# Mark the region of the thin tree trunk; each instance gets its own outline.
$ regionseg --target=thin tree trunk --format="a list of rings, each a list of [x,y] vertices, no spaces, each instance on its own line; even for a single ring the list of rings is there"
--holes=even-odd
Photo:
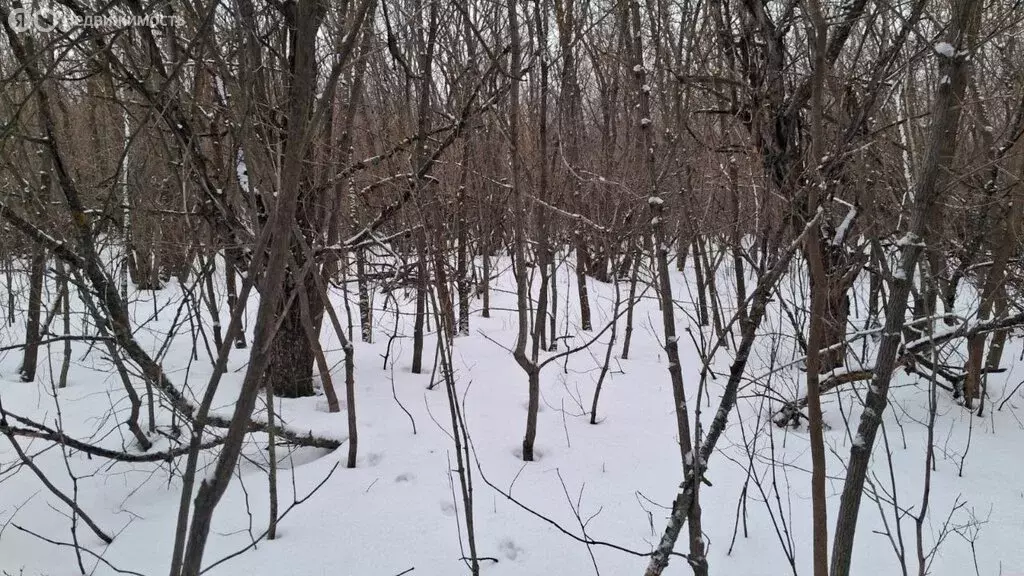
[[[705,278],[701,255],[699,238],[696,234],[692,241],[693,261],[694,275],[697,286],[698,322],[700,326],[707,326],[709,323],[707,297],[707,283]]]
[[[225,278],[227,294],[227,303],[229,311],[233,313],[236,306],[245,306],[245,302],[239,301],[237,291],[237,274],[236,267],[239,263],[234,251],[230,249],[224,251],[225,263]],[[243,349],[247,346],[245,334],[245,330],[239,330],[234,343],[235,348],[239,349]]]
[[[481,236],[483,243],[481,252],[482,256],[482,280],[480,289],[482,293],[482,310],[481,314],[483,318],[490,318],[490,283],[491,271],[490,267],[491,261],[491,249],[489,241],[489,235],[483,232]]]
[[[1008,261],[1011,255],[1011,248],[1016,245],[1011,241],[1012,233],[1009,229],[1021,214],[1019,203],[1011,200],[1010,206],[1006,207],[1007,221],[998,223],[993,230],[993,260],[986,273],[976,320],[981,323],[990,319],[993,308],[1002,308],[1005,312],[1005,286]],[[983,358],[987,334],[976,334],[967,339],[968,356],[965,367],[964,392],[964,403],[970,409],[974,398],[979,400],[979,416],[982,415],[984,403],[984,384],[987,379],[987,370],[982,374]],[[1005,331],[999,331],[1003,336],[997,347],[995,338],[984,366],[988,369],[994,363],[997,369],[1005,337]],[[994,358],[992,352],[993,348],[995,352]]]
[[[207,305],[207,308],[211,318],[214,340],[215,349],[220,350],[223,341],[220,315],[216,300],[216,294],[213,282],[213,277],[216,273],[216,258],[214,254],[207,257],[201,257],[201,262],[204,262],[203,268],[208,271],[204,274],[203,286],[206,288],[201,290],[201,294]]]
[[[557,334],[558,292],[557,288],[558,284],[557,277],[557,263],[554,254],[549,263],[550,267],[549,278],[551,278],[550,287],[551,288],[549,321],[550,341],[549,351],[554,351],[558,349]]]
[[[806,237],[805,246],[811,280],[811,306],[807,347],[806,374],[809,437],[812,463],[811,479],[813,576],[828,576],[828,525],[826,493],[826,458],[823,434],[823,420],[819,377],[822,367],[822,354],[826,301],[830,290],[825,268],[820,228],[816,227]],[[818,0],[807,0],[811,25],[808,29],[813,45],[813,70],[811,108],[811,140],[810,165],[817,163],[824,156],[823,100],[824,83],[827,72],[826,55],[827,26]],[[817,211],[820,203],[819,189],[825,189],[827,183],[819,176],[809,183],[808,198],[808,212]]]
[[[437,3],[431,2],[429,6],[429,30],[421,25],[414,27],[419,59],[418,73],[419,79],[417,110],[417,130],[418,142],[425,142],[430,128],[430,112],[434,39],[436,33]],[[432,227],[432,215],[427,215],[425,226],[416,232],[416,252],[418,261],[416,307],[413,340],[412,372],[418,374],[422,372],[422,361],[424,341],[424,332],[427,313],[427,294],[429,283],[428,251],[426,246],[427,236],[427,227]],[[438,279],[437,283],[439,290],[447,287],[443,285],[444,271],[442,253],[443,247],[438,245],[434,273]],[[417,175],[426,161],[426,146],[416,145],[415,168]],[[413,183],[415,188],[414,193],[417,197],[426,197],[431,183],[418,178]],[[416,0],[414,12],[418,20],[424,13],[423,0]],[[431,204],[429,198],[419,200],[421,204]],[[450,307],[450,298],[447,303],[442,302],[442,307],[446,306]],[[424,32],[429,33],[429,38],[424,37]],[[434,208],[429,208],[432,214]]]
[[[417,240],[417,256],[418,262],[417,271],[414,326],[413,331],[413,348],[411,372],[415,374],[422,374],[423,349],[424,343],[424,328],[426,312],[426,299],[427,295],[426,280],[427,270],[425,248],[425,241]]]
[[[703,475],[720,439],[728,424],[729,417],[736,404],[739,390],[756,336],[756,332],[764,317],[768,301],[780,277],[786,272],[796,250],[803,245],[805,236],[819,225],[820,216],[815,216],[793,242],[779,254],[771,268],[760,276],[751,297],[751,303],[747,322],[741,325],[741,339],[729,370],[729,378],[725,385],[719,407],[703,441],[699,446],[698,454],[693,455],[694,467],[692,474],[685,474],[677,496],[673,503],[670,518],[645,570],[645,576],[660,576],[667,567],[678,538],[690,515],[698,485],[703,479]]]
[[[532,357],[532,363],[537,364],[540,349],[547,349],[545,333],[548,322],[549,290],[552,279],[550,273],[553,256],[550,242],[548,221],[543,203],[549,202],[549,192],[548,125],[547,121],[548,105],[548,84],[549,65],[546,47],[548,40],[547,20],[542,5],[542,0],[534,0],[535,31],[540,49],[540,71],[538,129],[539,171],[539,188],[537,193],[541,202],[535,203],[534,215],[537,238],[537,268],[541,278],[534,322]],[[556,335],[552,332],[551,337],[553,342]]]
[[[539,367],[527,354],[527,348],[530,325],[529,311],[530,291],[525,254],[527,213],[521,182],[522,169],[519,142],[520,105],[519,101],[521,74],[520,64],[521,52],[519,25],[516,0],[507,0],[507,16],[511,36],[510,67],[511,86],[509,95],[508,130],[513,206],[514,214],[512,220],[514,235],[512,246],[514,261],[513,265],[516,284],[518,323],[517,339],[513,354],[517,362],[526,374],[528,381],[528,399],[526,428],[522,445],[522,459],[528,462],[534,460],[534,447],[537,431],[537,415],[539,408]]]
[[[694,452],[674,315],[675,310],[668,259],[669,245],[664,229],[665,212],[664,201],[659,192],[657,157],[652,132],[649,76],[645,66],[639,2],[630,2],[628,8],[632,26],[632,59],[636,93],[639,102],[636,119],[640,133],[638,151],[644,159],[648,193],[648,204],[651,215],[652,256],[660,299],[664,345],[672,388],[676,419],[678,439],[684,477],[690,478],[700,473],[699,457]],[[695,490],[694,497],[687,509],[689,533],[689,564],[696,576],[707,576],[708,568],[702,531],[699,501]]]
[[[472,141],[472,133],[466,135],[463,144],[459,186],[456,199],[457,239],[457,261],[458,323],[458,335],[468,335],[470,323],[470,291],[471,283],[470,270],[473,266],[469,240],[469,224],[467,220],[467,185],[469,177],[472,158],[470,153]],[[467,6],[467,0],[459,0],[461,9],[463,34],[465,38],[467,58],[466,64],[467,72],[464,85],[464,98],[475,81],[478,69],[476,39],[473,33],[473,25]]]
[[[889,387],[899,351],[912,278],[927,235],[927,224],[932,221],[934,207],[945,186],[946,173],[951,165],[956,149],[961,109],[968,72],[968,59],[973,52],[981,0],[957,0],[947,38],[953,52],[951,56],[939,53],[939,73],[950,82],[940,82],[933,107],[931,132],[927,157],[914,195],[911,221],[901,246],[901,263],[895,274],[886,312],[886,321],[874,368],[874,374],[865,399],[865,406],[851,450],[841,499],[832,551],[831,576],[849,576],[860,503],[874,441],[886,407]]]
[[[314,279],[319,297],[322,301],[328,317],[341,344],[344,355],[346,398],[346,406],[348,433],[348,445],[347,468],[355,468],[357,463],[358,435],[354,373],[354,347],[352,341],[346,337],[346,333],[329,298],[326,284],[321,275],[315,275]],[[310,253],[309,246],[304,246],[305,250]]]
[[[736,295],[735,295],[738,317],[741,324],[747,320],[747,306],[746,281],[742,254],[743,250],[743,237],[740,222],[740,205],[737,164],[735,156],[730,156],[727,174],[729,179],[730,200],[734,223],[731,229],[731,252],[736,283]]]
[[[633,331],[634,317],[634,313],[636,301],[636,290],[638,282],[639,271],[642,259],[642,255],[640,251],[634,247],[630,249],[633,251],[633,258],[627,307],[626,324],[624,333],[623,346],[621,354],[621,359],[628,359],[630,351],[631,339]]]
[[[588,331],[592,329],[591,311],[589,301],[589,295],[586,277],[587,259],[586,255],[587,251],[585,243],[580,239],[576,244],[576,278],[580,308],[580,314],[581,330]]]
[[[366,270],[366,258],[364,250],[360,249],[355,251],[356,263],[357,287],[361,337],[362,341],[366,343],[372,343],[373,339],[372,320],[372,312],[370,304],[370,291],[368,285]]]
[[[595,425],[598,423],[597,416],[598,403],[603,384],[609,370],[613,350],[616,339],[618,322],[619,308],[621,304],[621,292],[619,283],[617,278],[614,279],[615,287],[615,301],[612,313],[612,320],[609,338],[609,342],[606,348],[605,355],[596,384],[590,412],[590,424]]]
[[[702,237],[698,236],[696,241],[701,248],[700,253],[705,274],[705,281],[707,288],[708,300],[710,304],[712,320],[712,325],[715,331],[716,336],[720,338],[724,335],[723,323],[721,318],[720,305],[717,287],[717,272],[719,259],[715,257],[713,266],[710,254],[710,247],[704,243]]]
[[[340,407],[338,399],[333,383],[330,366],[327,361],[319,339],[319,326],[313,324],[314,312],[311,296],[319,296],[316,292],[309,294],[303,285],[298,290],[298,304],[300,312],[300,319],[305,336],[305,342],[312,354],[321,378],[321,383],[327,400],[329,412],[336,413],[340,411]],[[324,299],[317,297],[316,302],[316,311],[327,307],[328,303]],[[318,274],[317,270],[310,270],[308,274]]]
[[[269,465],[268,474],[269,496],[269,520],[267,534],[267,539],[272,541],[276,538],[278,515],[277,474],[276,439],[274,432],[274,426],[275,414],[273,388],[272,382],[265,385],[265,392],[267,411],[268,435],[268,457]]]
[[[466,216],[466,188],[465,184],[468,170],[467,166],[469,159],[468,149],[464,148],[460,187],[457,192],[456,206],[457,214],[457,252],[456,277],[458,300],[458,322],[457,333],[461,335],[468,335],[470,319],[469,304],[470,290],[468,234]]]
[[[4,262],[4,271],[7,288],[7,319],[8,325],[14,326],[15,322],[15,290],[11,289],[13,285],[13,276],[12,272],[14,264],[14,260],[13,255],[8,254]]]
[[[20,373],[21,381],[26,382],[34,381],[37,367],[39,344],[41,340],[40,326],[42,303],[42,296],[46,259],[46,250],[40,247],[35,247],[30,261],[28,306],[26,326],[25,347]]]
[[[55,259],[57,274],[59,285],[60,298],[59,302],[63,324],[63,332],[66,336],[71,333],[70,299],[69,284],[64,263],[59,259]],[[58,382],[58,388],[67,388],[72,350],[71,340],[65,340],[60,374]]]

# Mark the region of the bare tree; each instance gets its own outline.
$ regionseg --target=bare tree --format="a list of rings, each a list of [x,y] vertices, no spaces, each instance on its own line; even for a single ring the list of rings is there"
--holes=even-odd
[[[956,2],[945,41],[936,44],[935,49],[943,75],[938,87],[933,109],[928,151],[913,198],[911,217],[906,233],[900,243],[901,256],[899,267],[895,272],[886,312],[886,321],[863,411],[852,446],[838,514],[832,553],[831,576],[847,576],[850,572],[854,539],[861,497],[874,442],[887,402],[890,383],[898,355],[910,286],[927,231],[927,227],[944,186],[945,176],[956,150],[962,105],[968,77],[968,57],[974,49],[981,5],[975,0],[961,0]]]

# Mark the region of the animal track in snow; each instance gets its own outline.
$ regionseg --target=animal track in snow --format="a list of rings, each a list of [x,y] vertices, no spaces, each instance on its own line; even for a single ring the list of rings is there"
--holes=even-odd
[[[524,550],[518,546],[516,544],[510,537],[506,537],[499,541],[498,547],[504,557],[511,561],[515,561],[520,555],[524,553]]]

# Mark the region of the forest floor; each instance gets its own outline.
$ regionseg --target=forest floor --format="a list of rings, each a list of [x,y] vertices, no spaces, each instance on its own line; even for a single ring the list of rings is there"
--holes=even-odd
[[[618,334],[599,404],[597,426],[589,423],[590,406],[611,331],[604,331],[592,346],[544,367],[536,462],[523,464],[520,455],[527,405],[527,378],[509,353],[516,336],[514,281],[503,258],[492,297],[492,318],[482,318],[475,299],[470,334],[454,340],[454,367],[473,453],[472,472],[476,544],[487,576],[640,575],[647,559],[600,544],[587,545],[557,529],[646,555],[660,537],[682,475],[671,390],[663,349],[657,299],[648,290],[636,306],[630,359],[620,359],[625,317],[619,319]],[[278,451],[281,510],[308,496],[280,521],[277,541],[265,541],[208,571],[212,575],[448,576],[469,573],[460,559],[468,554],[448,399],[434,366],[435,339],[425,345],[425,374],[410,373],[412,293],[399,295],[401,310],[396,327],[395,301],[376,293],[374,344],[356,343],[356,390],[359,433],[357,468],[345,469],[346,445],[333,452],[307,448]],[[806,430],[776,427],[770,419],[782,399],[796,399],[803,377],[791,320],[773,304],[747,369],[748,382],[707,473],[710,483],[700,493],[711,574],[741,575],[811,574],[810,457]],[[1024,376],[1019,338],[1013,338],[1003,358],[1007,371],[989,377],[990,410],[977,418],[939,389],[935,438],[936,463],[922,538],[925,553],[936,547],[929,574],[1024,575],[1024,392],[1015,389]],[[109,576],[117,569],[150,576],[167,574],[179,504],[182,457],[173,463],[131,464],[63,453],[57,445],[35,455],[34,462],[68,495],[75,489],[68,470],[77,477],[77,501],[99,526],[116,537],[108,547],[80,523],[78,542],[104,559],[82,553],[86,573]],[[919,574],[914,518],[922,507],[929,382],[899,371],[879,439],[858,526],[852,573],[865,576]],[[68,387],[53,393],[51,370],[59,370],[63,344],[43,350],[36,383],[19,382],[20,350],[7,350],[0,358],[0,398],[6,410],[57,425],[71,435],[110,448],[137,451],[123,425],[129,403],[103,348],[75,341]],[[69,510],[18,460],[6,438],[0,437],[0,574],[61,576],[80,573],[73,547],[51,544],[32,534],[71,543]],[[209,565],[251,544],[267,527],[268,497],[266,435],[251,436],[238,474],[217,510],[204,564]],[[734,347],[716,354],[703,396],[699,396],[701,343],[714,338],[714,329],[698,327],[692,316],[693,279],[673,271],[684,373],[690,406],[707,426],[715,410]],[[824,397],[830,525],[834,522],[852,436],[860,411],[854,390],[864,391],[863,383]],[[572,272],[562,265],[558,277],[559,316],[560,352],[597,336],[615,315],[615,286],[589,280],[595,330],[578,332],[578,305]],[[158,292],[136,292],[132,306],[139,340],[154,354],[168,334],[183,293],[174,281]],[[173,382],[198,397],[213,368],[201,337],[193,356],[194,339],[186,322],[162,362]],[[279,401],[278,413],[292,428],[345,439],[346,413],[328,414],[323,396]],[[216,401],[217,411],[230,416],[249,350],[234,350]],[[338,394],[344,399],[342,351],[327,322],[322,335]],[[850,322],[863,328],[866,295],[857,291]],[[804,281],[789,277],[779,289],[801,303]],[[3,332],[0,347],[20,343],[22,319]],[[873,358],[871,338],[854,342],[850,353]],[[676,557],[667,574],[690,574],[685,559]],[[344,321],[343,293],[335,292],[335,305]],[[47,446],[21,439],[30,454]],[[168,439],[154,434],[154,450],[167,447]],[[166,432],[170,416],[161,411],[157,424]],[[734,302],[732,293],[718,294],[723,303]]]

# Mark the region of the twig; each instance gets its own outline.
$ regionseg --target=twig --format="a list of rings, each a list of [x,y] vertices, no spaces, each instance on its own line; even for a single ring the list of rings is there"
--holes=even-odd
[[[527,506],[507,492],[498,487],[489,480],[483,472],[475,446],[471,444],[472,453],[480,476],[486,485],[523,510],[552,526],[567,536],[578,542],[589,545],[606,547],[638,557],[649,557],[655,552],[641,552],[612,543],[593,539],[588,536],[579,536],[565,528],[559,523]],[[671,551],[670,555],[690,559],[687,554]]]
[[[315,494],[321,487],[325,485],[340,465],[340,461],[334,464],[328,473],[308,494],[301,498],[294,500],[292,504],[277,518],[279,522],[287,516],[289,512],[299,505],[305,502]],[[201,570],[199,574],[204,574],[221,564],[242,554],[255,547],[257,543],[267,537],[268,532],[265,529],[262,534],[254,539],[250,544],[218,560]]]
[[[117,568],[112,564],[100,555],[85,547],[79,547],[80,550],[84,551],[111,569],[120,574],[127,574],[133,576],[146,576],[137,572]],[[53,540],[36,533],[17,524],[10,524],[17,529],[46,542],[57,546],[66,547],[74,547],[74,545],[64,542]]]
[[[397,396],[395,387],[394,370],[393,363],[390,370],[390,380],[393,397],[396,402],[401,409],[410,419],[414,435],[417,435],[417,429],[415,421],[410,412],[406,409]]]
[[[5,434],[17,454],[22,461],[40,480],[50,491],[73,510],[76,514],[80,516],[83,520],[101,540],[107,544],[113,543],[113,538],[108,535],[80,508],[76,502],[64,494],[52,484],[42,471],[37,467],[29,456],[25,453],[20,445],[15,438],[13,433],[5,432]]]

